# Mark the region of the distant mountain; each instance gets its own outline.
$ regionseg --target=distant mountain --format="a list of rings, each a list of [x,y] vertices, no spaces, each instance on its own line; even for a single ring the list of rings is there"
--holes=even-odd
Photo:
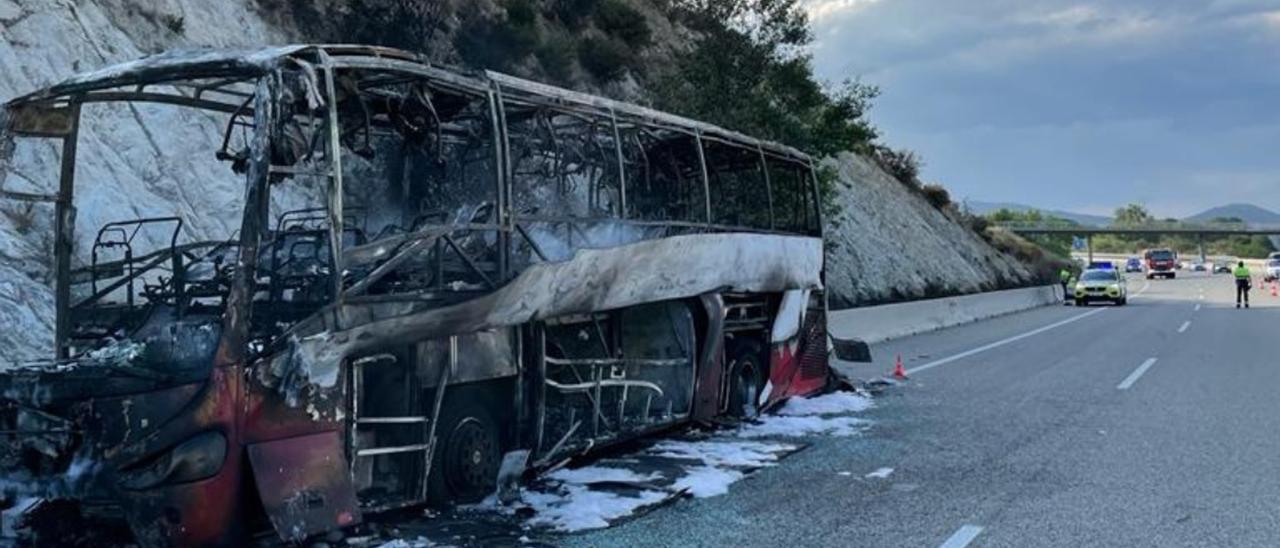
[[[1249,224],[1280,224],[1280,214],[1264,208],[1250,204],[1235,203],[1211,208],[1200,213],[1185,218],[1186,221],[1201,222],[1211,221],[1216,218],[1238,218]]]
[[[1020,212],[1035,209],[1052,216],[1070,220],[1084,225],[1101,226],[1109,225],[1113,221],[1110,217],[1034,207],[1023,204],[1003,202],[989,202],[970,200],[965,203],[972,212],[981,215],[997,211],[1001,209],[1007,209]]]

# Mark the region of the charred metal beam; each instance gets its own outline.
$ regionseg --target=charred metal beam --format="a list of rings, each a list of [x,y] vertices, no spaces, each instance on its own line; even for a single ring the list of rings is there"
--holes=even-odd
[[[489,276],[483,272],[470,256],[469,256],[450,235],[446,234],[441,237],[459,256],[470,269],[476,274],[491,288],[496,288],[497,286]]]
[[[433,458],[437,441],[436,433],[447,388],[449,379],[457,365],[457,337],[452,335],[449,339],[450,344],[449,351],[449,362],[446,366],[441,368],[440,376],[436,385],[431,416],[427,432],[427,440],[424,458],[424,471],[422,479],[421,496],[425,500],[427,492]]]
[[[278,75],[268,74],[257,81],[254,99],[254,126],[259,129],[250,143],[246,184],[245,208],[240,231],[240,251],[223,318],[223,338],[216,355],[215,365],[229,365],[243,362],[248,339],[260,242],[268,224],[269,208],[269,193],[270,141],[268,137],[270,128],[274,128],[278,117],[275,98],[281,87]]]
[[[67,359],[71,353],[68,343],[70,333],[71,267],[71,256],[74,251],[75,208],[74,203],[74,181],[81,105],[74,101],[68,107],[69,126],[63,141],[61,153],[61,168],[58,197],[55,203],[55,303],[56,310],[55,331],[55,359]]]
[[[523,226],[519,224],[514,224],[516,229],[526,241],[534,252],[539,258],[540,260],[544,262],[548,261],[548,257],[545,253]]]
[[[234,114],[241,110],[240,104],[226,103],[182,95],[168,94],[151,92],[123,91],[100,91],[85,94],[81,103],[96,103],[113,102],[152,103],[165,104]],[[244,111],[251,115],[251,111]]]
[[[710,185],[706,159],[704,150],[703,137],[701,130],[696,131],[696,138],[697,156],[699,161],[701,177],[703,185],[703,195],[705,207],[705,221],[709,224],[713,222],[710,199]]]
[[[816,226],[816,235],[820,236],[824,233],[823,218],[821,207],[822,201],[818,186],[818,172],[811,158],[808,163],[809,173],[809,189],[812,197],[811,204],[815,222],[811,226]]]
[[[678,221],[674,220],[656,221],[650,221],[635,219],[620,219],[609,217],[573,217],[546,215],[536,215],[524,214],[516,217],[516,223],[578,224],[583,225],[610,223],[634,226],[661,228],[701,229],[711,232],[738,232],[783,235],[795,235],[791,232],[731,225],[711,224],[695,221]]]
[[[547,398],[545,381],[548,377],[546,360],[547,356],[546,333],[545,325],[537,322],[534,326],[534,335],[537,346],[537,360],[534,379],[536,390],[536,398],[534,402],[536,416],[534,450],[535,454],[542,454],[545,432]],[[577,426],[571,427],[570,431],[574,430]]]
[[[549,357],[545,359],[549,364],[571,366],[575,365],[596,366],[627,366],[631,365],[642,366],[680,366],[689,364],[689,358],[673,358],[669,359],[647,358],[553,358]]]
[[[47,194],[29,193],[14,191],[0,190],[0,197],[19,201],[30,202],[58,202],[58,194]]]
[[[343,295],[343,235],[343,173],[341,157],[342,149],[337,100],[337,94],[335,90],[336,68],[328,54],[323,50],[318,51],[324,73],[324,90],[326,103],[329,149],[327,154],[328,174],[328,212],[330,251],[332,257],[331,294],[340,312]]]
[[[132,271],[129,275],[124,276],[71,306],[70,309],[81,308],[99,300],[125,285],[129,285],[139,277],[167,261],[172,259],[171,254],[167,252],[158,255],[138,269]],[[137,262],[136,260],[126,260],[121,263],[126,264]]]
[[[513,179],[513,173],[501,87],[494,82],[486,97],[489,106],[492,137],[495,155],[495,171],[498,202],[496,222],[500,225],[509,228],[513,224],[511,203]],[[509,230],[503,230],[498,233],[499,279],[504,282],[511,276],[510,267],[511,242]]]
[[[585,393],[594,391],[599,387],[631,387],[642,388],[654,391],[660,396],[665,394],[659,385],[648,381],[617,379],[599,379],[593,381],[569,384],[562,384],[547,378],[547,385],[563,393]],[[597,390],[595,401],[599,402],[599,394]]]
[[[618,170],[620,201],[620,210],[618,216],[623,219],[627,218],[628,213],[627,208],[627,194],[625,164],[621,136],[615,112],[611,109],[609,110],[611,127],[613,132]]]
[[[406,261],[414,257],[429,246],[434,244],[436,240],[444,231],[440,229],[435,229],[435,237],[425,236],[414,239],[399,251],[345,291],[344,297],[351,297],[361,295],[372,285],[393,271]]]
[[[776,229],[774,198],[773,193],[772,184],[769,171],[767,158],[762,147],[757,148],[759,155],[760,164],[765,184],[768,201],[768,210],[769,226],[771,230]]]

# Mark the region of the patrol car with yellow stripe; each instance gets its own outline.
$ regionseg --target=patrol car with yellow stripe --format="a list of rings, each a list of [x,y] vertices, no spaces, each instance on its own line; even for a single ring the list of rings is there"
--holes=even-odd
[[[1083,306],[1092,302],[1103,301],[1110,302],[1116,305],[1125,305],[1127,301],[1127,282],[1123,274],[1117,269],[1110,265],[1094,265],[1081,273],[1073,292],[1076,306]]]

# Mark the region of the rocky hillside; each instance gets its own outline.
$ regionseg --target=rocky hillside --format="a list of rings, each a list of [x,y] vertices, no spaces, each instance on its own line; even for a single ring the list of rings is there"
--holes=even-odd
[[[196,112],[161,106],[122,108],[93,106],[85,108],[79,149],[76,229],[82,240],[92,238],[99,225],[122,219],[179,214],[187,221],[182,239],[230,234],[237,221],[244,181],[212,157],[221,137],[218,121]],[[266,23],[245,0],[165,0],[138,2],[123,0],[0,0],[0,102],[56,82],[71,74],[173,48],[201,46],[250,47],[291,41],[294,32]],[[47,356],[52,336],[53,299],[50,287],[51,207],[0,201],[0,363]],[[56,188],[58,148],[55,143],[20,139],[9,175],[3,182],[10,189],[49,192]],[[213,215],[192,215],[192,211],[217,212]]]
[[[689,41],[689,30],[663,18],[655,3],[632,0],[557,0],[532,13],[521,10],[530,3],[522,0],[411,2],[393,0],[296,2],[283,0],[153,0],[0,0],[0,101],[37,89],[74,73],[168,49],[199,46],[248,47],[303,41],[359,41],[379,33],[430,46],[432,57],[444,63],[495,66],[511,72],[618,97],[643,100],[646,68],[661,66]],[[229,237],[238,219],[242,180],[211,156],[222,134],[217,119],[163,105],[116,108],[94,106],[85,110],[80,146],[77,228],[82,256],[97,227],[109,220],[176,214],[185,218],[182,240]],[[832,220],[829,276],[833,306],[845,306],[977,291],[1018,284],[1028,279],[1027,271],[864,159],[845,154],[830,163],[839,170],[838,198],[844,214]],[[0,363],[45,357],[53,334],[49,255],[52,215],[49,207],[0,202]],[[48,191],[56,184],[56,144],[26,142],[19,147],[4,185],[15,190]]]
[[[977,292],[1026,285],[1035,278],[1027,266],[995,248],[949,212],[935,207],[919,193],[895,179],[872,161],[853,153],[846,153],[825,161],[825,166],[836,170],[838,177],[836,192],[840,214],[827,220],[828,260],[827,281],[832,309]]]

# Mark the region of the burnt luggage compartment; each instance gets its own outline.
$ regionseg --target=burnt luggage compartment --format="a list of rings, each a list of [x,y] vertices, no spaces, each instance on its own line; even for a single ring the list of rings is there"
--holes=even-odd
[[[52,205],[57,319],[50,360],[0,372],[0,423],[8,442],[0,457],[6,512],[27,542],[57,542],[76,520],[106,524],[144,546],[241,544],[256,534],[293,542],[360,523],[366,514],[411,506],[475,501],[494,493],[497,481],[617,442],[689,422],[760,412],[788,397],[820,390],[828,380],[821,222],[812,160],[799,151],[685,118],[490,72],[463,72],[435,66],[410,53],[378,47],[299,45],[260,50],[171,52],[81,75],[7,102],[0,112],[0,198]],[[239,221],[229,232],[192,239],[205,211],[77,227],[76,145],[83,109],[121,109],[129,102],[203,111],[216,120],[219,146],[208,155],[245,186]],[[58,188],[39,188],[26,179],[8,177],[17,146],[47,140],[61,144]]]

